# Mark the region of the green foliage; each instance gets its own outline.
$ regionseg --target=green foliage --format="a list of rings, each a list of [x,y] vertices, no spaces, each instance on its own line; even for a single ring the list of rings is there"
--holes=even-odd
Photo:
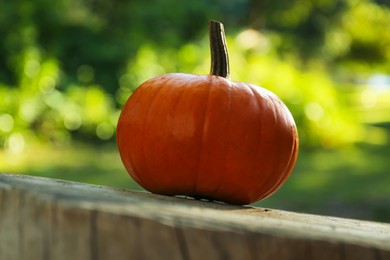
[[[250,12],[253,16],[260,15],[253,22],[253,26],[261,30],[274,31],[282,34],[284,38],[279,47],[280,53],[296,53],[305,60],[310,60],[314,58],[320,59],[324,62],[334,63],[344,60],[374,64],[380,62],[389,64],[389,51],[388,47],[390,43],[389,23],[390,19],[390,5],[387,1],[361,0],[298,0],[286,1],[282,0],[264,1],[252,0]]]
[[[24,143],[31,140],[38,141],[47,141],[60,144],[68,142],[73,134],[87,136],[92,140],[98,138],[105,140],[112,138],[114,131],[119,111],[115,107],[114,100],[99,85],[93,84],[78,84],[71,85],[64,91],[59,91],[56,87],[56,81],[58,78],[58,64],[53,60],[48,60],[40,62],[36,60],[26,60],[26,66],[27,70],[32,70],[24,74],[20,87],[8,89],[0,86],[0,94],[2,98],[0,105],[0,121],[3,125],[1,129],[0,144],[10,149],[19,149],[23,148]],[[6,121],[1,122],[1,118]],[[12,140],[17,140],[17,142],[12,142]]]
[[[233,26],[237,24],[243,16],[245,1],[241,0],[236,0],[225,3],[210,3],[206,0],[178,2],[177,0],[154,0],[150,1],[132,0],[117,2],[104,1],[100,0],[94,1],[62,0],[57,1],[41,0],[34,1],[20,0],[11,2],[2,2],[1,6],[4,13],[0,19],[0,38],[5,43],[0,46],[0,81],[8,85],[14,86],[19,84],[20,66],[26,49],[33,48],[37,50],[43,58],[48,57],[54,57],[61,62],[62,79],[57,84],[60,89],[65,89],[71,84],[77,82],[77,71],[84,65],[91,66],[95,72],[95,82],[102,86],[109,93],[115,92],[118,86],[117,79],[125,66],[128,59],[132,59],[137,49],[146,43],[153,42],[158,43],[159,48],[168,47],[178,47],[185,43],[199,38],[204,32],[210,17],[227,21]]]

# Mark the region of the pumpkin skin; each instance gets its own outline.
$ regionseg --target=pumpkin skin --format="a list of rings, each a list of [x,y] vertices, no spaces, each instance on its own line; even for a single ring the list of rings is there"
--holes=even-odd
[[[131,177],[142,187],[153,193],[169,195],[184,195],[215,200],[238,205],[250,204],[271,195],[286,181],[294,166],[298,152],[298,134],[294,120],[288,109],[276,95],[266,89],[250,84],[231,81],[223,77],[212,75],[197,75],[174,73],[160,76],[144,82],[130,97],[122,110],[117,127],[117,143],[122,161]]]

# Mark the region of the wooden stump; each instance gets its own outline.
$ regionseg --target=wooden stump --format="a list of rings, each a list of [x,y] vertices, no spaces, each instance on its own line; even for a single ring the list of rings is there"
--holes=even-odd
[[[390,259],[390,224],[294,213],[260,208],[231,206],[224,204],[198,201],[182,198],[161,196],[143,192],[130,191],[44,178],[19,175],[0,174],[0,260],[24,259],[68,259],[198,259],[320,259]]]

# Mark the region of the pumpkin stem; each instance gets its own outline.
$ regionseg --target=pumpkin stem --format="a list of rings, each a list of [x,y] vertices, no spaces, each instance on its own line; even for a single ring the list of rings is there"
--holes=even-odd
[[[223,24],[217,21],[210,20],[209,25],[209,37],[210,41],[211,61],[211,67],[210,74],[230,79],[229,59],[228,54],[225,36],[224,28]]]

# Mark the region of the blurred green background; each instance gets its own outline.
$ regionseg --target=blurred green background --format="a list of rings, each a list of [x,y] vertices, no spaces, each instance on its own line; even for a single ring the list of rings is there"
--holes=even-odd
[[[36,175],[125,188],[140,189],[128,176],[120,161],[115,142],[115,129],[120,110],[134,89],[145,80],[164,73],[175,72],[205,74],[209,73],[208,19],[215,19],[224,22],[231,63],[232,80],[253,83],[269,89],[279,95],[291,110],[299,129],[301,149],[294,172],[284,186],[274,195],[255,204],[259,206],[329,215],[390,222],[390,3],[386,0],[284,0],[263,1],[249,0],[214,1],[142,0],[111,1],[95,0],[19,0],[0,2],[0,121],[0,171]]]

